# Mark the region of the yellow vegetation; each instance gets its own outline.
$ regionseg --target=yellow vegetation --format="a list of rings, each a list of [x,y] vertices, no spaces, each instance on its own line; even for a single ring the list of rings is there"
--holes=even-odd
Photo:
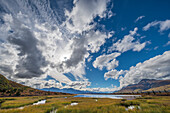
[[[83,98],[77,97],[77,98],[70,96],[67,95],[67,99],[65,95],[57,95],[55,96],[44,96],[24,97],[16,97],[0,98],[1,100],[3,99],[7,99],[1,105],[0,113],[49,113],[53,110],[57,110],[57,113],[166,113],[170,112],[170,96],[153,96],[155,97],[148,96],[140,98],[133,100],[118,99],[98,98]],[[38,105],[30,105],[34,102],[39,100],[41,99],[46,99],[47,103],[46,104]],[[125,108],[126,108],[131,105],[135,106],[135,109],[126,111]],[[75,102],[79,104],[74,106],[69,105],[72,103]],[[24,109],[18,109],[19,106],[25,106]],[[4,108],[10,108],[8,109],[2,109]],[[137,107],[140,106],[140,108]]]

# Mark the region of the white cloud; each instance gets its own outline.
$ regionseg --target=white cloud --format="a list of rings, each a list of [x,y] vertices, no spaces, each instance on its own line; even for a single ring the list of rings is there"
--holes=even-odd
[[[144,31],[146,31],[150,29],[152,27],[160,25],[159,26],[159,30],[160,32],[170,29],[170,20],[166,19],[168,20],[162,21],[154,21],[150,23],[149,23],[145,26],[143,28]]]
[[[93,19],[97,16],[100,16],[98,17],[102,18],[104,17],[107,6],[108,0],[77,0],[79,1],[75,0],[74,1],[74,6],[71,12],[70,12],[66,10],[66,13],[65,13],[68,18],[66,23],[66,27],[72,32],[77,32],[82,33],[82,31],[87,31],[95,26],[93,25],[95,24],[90,25],[90,23],[93,23]]]
[[[93,62],[93,66],[96,68],[99,68],[101,71],[105,66],[107,69],[108,70],[113,69],[117,67],[119,62],[115,59],[117,57],[121,55],[121,53],[116,52],[111,54],[106,55],[102,55],[96,58],[97,59]]]
[[[88,60],[86,61],[90,62],[92,60],[93,56],[89,56]]]
[[[120,85],[117,89],[121,89],[121,88],[131,84],[136,84],[142,80],[143,79],[161,79],[165,80],[170,79],[170,51],[167,51],[162,54],[163,55],[158,55],[143,62],[144,63],[139,63],[135,65],[137,66],[133,66],[128,70],[123,70],[117,71],[116,69],[110,70],[112,71],[107,72],[104,74],[104,78],[107,80],[108,78],[117,79],[115,80],[119,79]]]
[[[129,71],[128,70],[124,77],[120,77],[119,80],[120,78],[120,86],[122,87],[126,86],[130,84],[135,84],[139,82],[143,79],[170,79],[170,51],[167,51],[165,52],[161,55],[159,55],[149,59],[142,63],[138,63],[136,66],[132,66]]]
[[[163,46],[169,46],[170,45],[170,41],[169,41]]]
[[[111,38],[109,37],[110,35],[109,33],[108,37],[106,33],[103,33],[97,30],[98,31],[91,31],[86,33],[85,36],[84,36],[87,41],[86,45],[85,45],[87,49],[88,50],[89,50],[93,53],[98,52],[100,50],[100,46],[101,46],[105,43],[106,39]]]
[[[35,79],[33,80],[29,80],[25,81],[25,85],[31,86],[31,87],[40,89],[45,88],[55,87],[56,88],[61,88],[64,86],[60,83],[62,82],[57,82],[54,80],[47,80],[49,81],[44,80],[40,80],[36,79],[38,80]]]
[[[120,90],[120,87],[114,86],[113,88],[107,87],[103,88],[97,87],[99,88],[85,88],[80,90],[86,90],[94,92],[110,92],[111,93],[115,91]]]
[[[161,21],[155,21],[150,23],[149,23],[145,26],[143,28],[144,31],[146,31],[150,29],[150,27],[158,25],[160,22]]]
[[[146,16],[139,16],[135,21],[135,23],[139,21],[140,20]]]
[[[155,49],[153,50],[156,50],[160,47],[158,46],[157,46],[153,48]]]
[[[57,57],[56,54],[55,55],[56,52],[61,53],[58,58],[63,57],[63,55],[59,48],[58,49],[57,51],[54,47],[54,46],[58,47],[59,46],[55,45],[57,40],[62,42],[59,43],[65,43],[65,41],[61,41],[61,36],[59,31],[57,31],[57,26],[53,26],[52,27],[47,24],[40,24],[34,21],[32,21],[32,23],[34,22],[35,24],[32,29],[30,26],[30,23],[26,23],[24,18],[22,17],[26,17],[26,15],[25,15],[20,12],[17,16],[18,17],[12,17],[9,19],[13,21],[11,21],[5,20],[5,24],[3,24],[3,28],[9,28],[7,29],[1,29],[2,34],[6,34],[0,39],[5,38],[4,43],[2,43],[1,48],[5,49],[1,49],[1,53],[5,56],[2,60],[1,58],[1,71],[4,75],[8,76],[8,75],[15,79],[15,77],[23,78],[27,78],[38,77],[44,74],[47,74],[50,66],[48,65],[54,65],[51,63],[55,61],[56,64],[63,60],[60,59],[54,60],[54,57]],[[7,18],[11,16],[7,14],[3,16],[5,17],[3,18]],[[72,52],[68,51],[67,53],[68,55]],[[65,46],[65,50],[69,47]],[[7,70],[7,69],[13,71],[12,72],[8,71]],[[11,57],[9,56],[13,57],[11,59],[7,59]],[[53,30],[50,29],[54,27]],[[8,67],[6,69],[4,66]],[[11,33],[8,32],[11,31]],[[5,61],[8,60],[8,62]]]
[[[107,78],[112,78],[117,80],[121,74],[122,75],[125,74],[125,71],[122,70],[118,71],[116,69],[112,69],[112,70],[105,73],[104,76],[105,80],[109,79]]]
[[[60,88],[65,87],[71,87],[74,85],[69,85],[75,83],[74,88],[84,87],[89,85],[88,79],[84,76],[86,64],[85,63],[86,59],[89,58],[90,53],[94,53],[99,51],[101,46],[105,43],[106,39],[110,38],[114,33],[114,32],[107,33],[92,29],[96,25],[93,20],[97,16],[104,18],[107,14],[107,4],[110,0],[106,0],[88,1],[81,0],[77,1],[74,1],[74,6],[75,7],[71,8],[71,2],[64,3],[64,1],[59,3],[56,0],[57,10],[51,9],[51,4],[44,2],[44,3],[37,1],[30,1],[32,2],[22,1],[19,2],[15,1],[10,2],[8,1],[0,1],[0,3],[6,11],[11,14],[5,14],[5,11],[0,18],[5,22],[0,24],[0,69],[1,73],[9,78],[18,82],[24,82],[24,84],[30,86],[35,87],[37,86],[42,88],[45,87],[55,86]],[[52,76],[56,81],[48,81],[42,80],[48,75]],[[72,73],[75,81],[70,80],[67,76],[63,75],[66,73]],[[67,84],[62,87],[62,83]],[[66,10],[67,14],[64,14]],[[66,24],[66,26],[62,25]]]
[[[112,32],[109,32],[108,36],[109,38],[113,36],[115,33],[115,31],[110,31]]]
[[[167,21],[162,21],[160,24],[160,31],[162,31],[170,29],[170,20],[165,20]]]
[[[130,34],[129,35],[125,35],[123,39],[122,40],[120,39],[110,47],[108,51],[111,52],[116,50],[120,52],[125,52],[132,49],[134,51],[138,51],[139,52],[140,51],[146,46],[147,42],[141,43],[138,41],[133,41],[136,39],[134,37],[137,33],[138,28],[137,27],[133,29],[135,30],[129,32]]]
[[[65,86],[66,89],[66,87],[69,88],[71,87],[72,88],[78,89],[87,88],[85,87],[90,86],[90,82],[86,81],[75,81],[74,83],[74,81],[70,83],[69,82],[68,86]]]

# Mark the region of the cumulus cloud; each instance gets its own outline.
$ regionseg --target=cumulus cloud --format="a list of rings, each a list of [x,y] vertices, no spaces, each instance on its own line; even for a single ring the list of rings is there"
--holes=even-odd
[[[97,31],[99,30],[95,31],[93,31],[93,30],[85,34],[84,38],[88,41],[87,42],[86,46],[87,50],[92,52],[93,53],[98,52],[100,50],[100,46],[101,46],[107,41],[105,40],[111,37],[110,35],[112,34],[108,33],[110,34],[107,34],[103,32]]]
[[[112,43],[114,44],[110,47],[108,51],[111,52],[116,50],[117,51],[121,52],[125,52],[129,50],[138,51],[138,52],[140,51],[146,46],[147,42],[140,43],[139,41],[134,41],[135,39],[134,37],[137,33],[138,28],[136,28],[138,27],[134,28],[134,30],[129,32],[130,33],[129,35],[125,35],[123,39],[121,40],[120,38],[116,43]]]
[[[74,6],[71,12],[70,12],[66,10],[66,13],[65,14],[68,18],[66,23],[66,27],[72,31],[70,32],[77,32],[81,33],[83,31],[87,31],[92,28],[93,28],[94,24],[90,24],[93,23],[93,19],[97,16],[100,16],[98,17],[103,18],[105,14],[105,12],[107,8],[107,4],[109,0],[74,0]]]
[[[158,26],[159,28],[159,30],[160,32],[170,29],[170,20],[166,19],[168,20],[162,21],[154,21],[150,23],[149,23],[145,26],[143,28],[144,31],[146,31],[150,29],[152,27]]]
[[[98,57],[96,59],[93,63],[93,65],[95,68],[99,68],[101,71],[105,66],[107,70],[113,69],[117,67],[119,62],[115,59],[117,57],[121,55],[121,53],[116,52],[111,54],[105,55],[105,54]]]
[[[125,71],[122,70],[118,71],[116,69],[112,69],[112,70],[105,73],[104,76],[105,80],[109,79],[107,78],[112,78],[117,80],[121,74],[122,75],[125,74]]]
[[[83,64],[85,65],[85,59],[88,58],[89,54],[88,52],[90,51],[92,53],[98,52],[100,50],[100,46],[101,46],[106,42],[104,41],[108,38],[111,38],[105,33],[103,33],[99,31],[94,31],[92,30],[90,31],[85,34],[81,35],[81,36],[79,39],[78,37],[73,39],[72,42],[71,46],[70,46],[72,51],[70,55],[71,56],[66,59],[67,60],[62,61],[62,63],[61,64],[57,66],[58,70],[62,72],[69,72],[71,69],[71,73],[73,69],[74,71],[76,66],[78,68],[83,66],[80,64]],[[83,69],[84,68],[81,68],[81,71],[84,75],[85,73]]]
[[[72,48],[72,54],[71,52],[70,58],[69,58],[62,62],[62,64],[60,64],[60,67],[66,66],[64,67],[68,68],[73,67],[78,65],[79,63],[80,62],[84,60],[85,58],[85,54],[87,54],[87,50],[84,46],[84,41],[85,43],[84,38],[82,39],[75,38],[72,45],[71,50]]]
[[[139,21],[140,20],[146,16],[139,16],[135,21],[135,23]]]
[[[18,61],[18,65],[15,66],[17,67],[16,70],[14,70],[18,73],[14,75],[17,77],[22,78],[24,78],[39,77],[41,75],[45,73],[41,70],[41,67],[43,67],[47,65],[47,63],[44,57],[43,55],[42,57],[42,52],[37,48],[38,42],[37,44],[37,40],[32,32],[27,28],[21,25],[21,26],[17,26],[15,25],[11,27],[14,27],[15,29],[12,30],[14,30],[13,33],[10,34],[7,39],[9,42],[9,43],[13,44],[17,46],[16,49],[19,51],[18,56],[20,60]],[[16,28],[18,27],[18,29],[16,29]]]

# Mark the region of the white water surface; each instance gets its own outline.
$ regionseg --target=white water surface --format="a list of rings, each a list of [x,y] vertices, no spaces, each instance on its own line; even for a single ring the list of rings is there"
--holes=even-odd
[[[35,103],[32,104],[34,105],[38,105],[47,103],[46,102],[46,100],[41,100]]]
[[[96,94],[98,95],[94,94],[80,94],[73,97],[82,97],[95,98],[106,98],[119,99],[125,99],[129,100],[141,97],[141,95],[104,95]]]

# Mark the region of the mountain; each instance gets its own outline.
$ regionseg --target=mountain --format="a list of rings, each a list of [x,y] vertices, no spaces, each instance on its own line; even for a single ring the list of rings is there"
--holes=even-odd
[[[85,94],[94,93],[96,92],[86,91],[82,91],[71,88],[66,88],[62,89],[51,87],[53,88],[47,88],[39,89],[45,91],[58,92],[66,93],[75,94]]]
[[[154,91],[152,90],[157,91],[162,91],[167,90],[165,91],[170,91],[170,80],[162,80],[148,79],[144,79],[142,80],[137,84],[135,84],[129,85],[125,87],[118,91],[118,93],[122,93],[141,92],[141,91],[143,92]]]
[[[0,73],[0,96],[29,96],[38,95],[36,96],[45,95],[49,95],[60,94],[64,94],[66,93],[56,92],[51,92],[43,91],[36,89],[26,86],[19,84],[13,81],[7,79],[2,75]]]

